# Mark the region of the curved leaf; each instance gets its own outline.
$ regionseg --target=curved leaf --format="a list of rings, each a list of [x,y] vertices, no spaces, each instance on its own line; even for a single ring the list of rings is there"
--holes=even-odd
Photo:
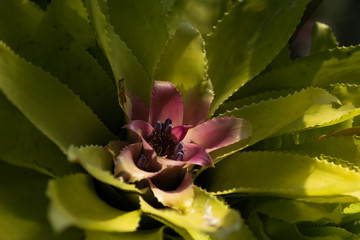
[[[98,40],[111,66],[116,84],[120,89],[123,87],[119,81],[124,79],[126,87],[132,91],[146,103],[149,103],[151,90],[151,82],[145,71],[131,51],[115,32],[114,28],[111,24],[109,19],[107,1],[105,0],[88,0],[87,3],[89,14],[91,16]],[[120,90],[120,97],[123,97]]]
[[[99,120],[85,104],[64,85],[57,81],[54,77],[22,59],[13,52],[6,46],[0,42],[0,88],[7,98],[39,129],[48,137],[65,153],[71,144],[80,145],[95,143],[104,144],[115,137]]]
[[[49,217],[51,224],[55,231],[59,232],[73,225],[89,230],[121,232],[135,231],[138,226],[140,219],[140,210],[125,212],[111,207],[100,199],[95,191],[91,178],[84,174],[74,174],[55,180],[50,180],[47,190],[47,194],[51,201],[49,209]]]
[[[61,176],[65,174],[75,172],[80,170],[79,167],[69,163],[66,159],[66,157],[54,143],[52,142],[37,129],[6,99],[4,95],[0,91],[0,117],[1,121],[0,128],[0,142],[1,146],[0,151],[0,158],[8,163],[33,169],[50,176]]]
[[[92,31],[86,10],[83,1],[79,0],[53,0],[47,7],[47,12],[51,14],[55,18],[59,21],[74,38],[76,41],[86,49],[87,48],[94,44],[95,37]]]
[[[313,53],[315,52],[319,52],[334,48],[338,46],[339,45],[333,32],[329,26],[323,23],[317,22],[316,21],[313,27],[312,33],[311,52]]]
[[[106,151],[104,147],[96,146],[87,146],[78,148],[78,147],[71,146],[67,154],[70,161],[79,163],[94,177],[98,180],[116,187],[122,190],[132,191],[140,193],[144,191],[139,190],[141,189],[136,188],[135,184],[129,184],[125,182],[120,178],[116,179],[112,173],[113,171],[113,158],[110,153]]]
[[[136,0],[128,1],[108,0],[109,16],[110,16],[109,21],[114,26],[114,30],[132,51],[142,65],[150,77],[152,73],[154,66],[168,39],[167,29],[164,17],[162,14],[162,9],[159,0]],[[144,39],[146,42],[144,45]]]
[[[55,240],[67,239],[72,240],[83,240],[82,231],[75,229],[71,229],[59,235],[53,232],[46,216],[46,208],[48,201],[45,195],[45,191],[48,177],[30,170],[9,165],[1,160],[0,163],[0,239],[13,240],[36,240],[40,239]]]
[[[209,64],[209,76],[213,83],[215,94],[210,113],[214,113],[218,106],[233,94],[237,90],[247,82],[260,73],[283,48],[294,31],[309,0],[283,1],[285,0],[267,1],[258,0],[260,1],[244,1],[235,5],[216,27],[215,31],[206,40],[206,47]]]
[[[66,31],[67,29],[50,14],[51,10],[45,13],[29,1],[13,0],[15,1],[0,1],[0,23],[6,23],[5,26],[0,25],[0,39],[2,40],[19,55],[27,60],[49,72],[74,91],[82,100],[86,102],[105,124],[110,127],[113,132],[119,132],[122,115],[121,109],[117,101],[117,91],[112,81],[93,57]],[[65,1],[59,1],[58,2],[65,3]],[[48,7],[52,9],[52,4]],[[72,26],[76,27],[76,22]],[[11,18],[7,15],[12,14]],[[18,40],[19,36],[23,39]]]
[[[152,207],[141,198],[141,209],[146,213],[158,220],[171,227],[186,239],[211,239],[237,239],[236,236],[243,234],[251,236],[251,232],[242,225],[243,223],[239,215],[235,210],[229,209],[226,205],[211,194],[204,191],[198,188],[194,188],[195,195],[194,197],[193,204],[182,213],[172,209],[157,209]]]
[[[204,46],[204,42],[199,32],[188,23],[182,23],[167,44],[160,58],[154,73],[154,79],[159,80],[172,82],[180,92],[182,94],[186,91],[206,80],[207,74],[206,76],[207,65]]]
[[[251,205],[252,211],[261,213],[279,219],[288,223],[293,223],[302,222],[306,221],[317,222],[317,224],[337,224],[341,222],[342,216],[342,206],[339,204],[327,204],[311,203],[293,200],[294,199],[268,198],[263,198],[259,199],[255,199]],[[248,209],[251,206],[247,206]]]
[[[239,193],[250,193],[254,194],[284,196],[291,198],[303,198],[309,201],[316,201],[316,197],[323,197],[325,202],[340,201],[354,201],[360,199],[359,187],[360,183],[360,173],[358,169],[349,167],[343,162],[338,163],[319,158],[280,152],[240,152],[229,156],[216,165],[215,171],[210,168],[200,176],[201,183],[210,191],[221,191],[226,194]]]
[[[271,99],[242,107],[226,113],[224,115],[247,119],[252,124],[253,130],[253,136],[249,145],[253,144],[260,140],[268,137],[302,130],[308,128],[335,124],[335,123],[344,121],[360,114],[359,109],[356,109],[350,104],[338,107],[336,108],[337,98],[333,96],[323,89],[317,88],[308,88],[285,97],[280,97],[276,99]]]
[[[360,69],[357,67],[360,60],[360,46],[354,46],[356,47],[337,48],[330,50],[313,54],[309,56],[294,61],[285,67],[277,69],[273,71],[260,76],[250,82],[238,91],[233,97],[237,99],[269,91],[285,89],[291,89],[298,90],[308,86],[312,86],[329,87],[330,84],[345,83],[356,84],[360,76]]]

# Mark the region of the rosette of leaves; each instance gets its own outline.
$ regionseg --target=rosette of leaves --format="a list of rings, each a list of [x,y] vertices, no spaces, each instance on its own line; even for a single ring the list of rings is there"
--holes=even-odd
[[[360,233],[358,225],[360,220],[359,117],[360,46],[339,47],[330,27],[317,22],[313,27],[311,55],[292,61],[289,45],[318,2],[309,0],[195,1],[171,0],[141,1],[91,0],[54,0],[40,8],[41,1],[4,0],[0,2],[0,117],[0,166],[0,239],[264,239],[357,239]],[[136,118],[125,111],[142,107],[131,95],[137,96],[149,108],[154,80],[169,82],[180,92],[188,116],[199,114],[196,103],[211,102],[205,119],[244,119],[247,136],[234,136],[238,141],[213,151],[204,150],[212,160],[214,168],[200,167],[186,168],[192,187],[191,194],[181,194],[176,197],[178,203],[189,202],[181,207],[162,201],[146,181],[127,181],[126,177],[114,175],[114,167],[121,159],[130,160],[120,153],[132,137],[123,127]],[[174,160],[183,161],[182,157],[173,156]]]

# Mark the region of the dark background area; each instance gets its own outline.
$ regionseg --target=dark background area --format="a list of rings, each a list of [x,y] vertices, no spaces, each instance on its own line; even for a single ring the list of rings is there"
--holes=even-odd
[[[325,23],[330,26],[331,26],[340,45],[341,46],[345,46],[356,45],[360,44],[360,0],[323,0],[318,9],[314,13],[312,19]]]

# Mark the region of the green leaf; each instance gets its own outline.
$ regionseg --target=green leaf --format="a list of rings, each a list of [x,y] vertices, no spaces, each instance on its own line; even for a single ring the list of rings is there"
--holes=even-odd
[[[86,231],[86,240],[120,240],[118,239],[127,240],[145,240],[143,239],[150,240],[156,240],[163,239],[163,228],[158,228],[160,229],[150,230],[137,230],[136,232],[122,233],[110,233],[104,232]]]
[[[158,58],[163,49],[168,38],[167,28],[164,17],[162,14],[162,8],[159,0],[136,0],[128,1],[108,0],[108,6],[109,10],[110,22],[114,27],[114,30],[132,51],[139,61],[144,67],[145,71],[151,76],[153,69]]]
[[[214,115],[218,115],[227,112],[225,111],[230,111],[235,109],[236,108],[240,109],[239,108],[256,103],[258,103],[262,101],[266,101],[271,99],[275,99],[281,97],[285,97],[290,94],[292,94],[296,91],[287,90],[289,89],[283,89],[285,90],[281,90],[266,92],[262,93],[239,99],[227,101],[225,102],[221,105],[219,107],[216,111]]]
[[[99,120],[85,104],[64,85],[59,82],[49,74],[19,57],[4,44],[0,42],[0,88],[6,97],[39,129],[48,137],[65,153],[70,145],[83,145],[93,143],[104,144],[115,137]]]
[[[315,22],[315,23],[312,30],[312,32],[311,53],[325,51],[336,47],[339,45],[333,32],[329,26],[323,23],[317,22]]]
[[[207,76],[207,65],[204,46],[204,42],[199,32],[188,23],[182,23],[167,44],[164,51],[161,56],[156,68],[153,78],[157,80],[168,81],[172,82],[176,87],[182,93],[206,80]]]
[[[309,56],[294,61],[285,67],[277,69],[273,71],[260,76],[248,83],[235,94],[237,99],[264,92],[285,89],[291,89],[298,90],[310,86],[316,86],[328,88],[330,84],[345,83],[356,84],[360,76],[360,69],[357,67],[360,60],[360,46],[354,46],[356,47],[337,48],[330,50],[313,54]]]
[[[27,167],[33,169],[50,176],[61,176],[68,173],[79,171],[78,167],[68,162],[65,155],[61,152],[59,148],[37,129],[6,99],[4,95],[0,91],[0,117],[1,121],[0,128],[0,141],[1,145],[0,152],[0,158],[9,163],[19,166]]]
[[[116,187],[123,190],[132,191],[142,193],[142,191],[136,188],[135,184],[131,184],[124,182],[122,178],[116,179],[112,173],[113,171],[113,158],[110,153],[106,151],[104,147],[96,146],[87,146],[78,148],[78,147],[71,146],[67,154],[70,161],[79,163],[94,177],[98,180]]]
[[[337,224],[341,222],[342,216],[342,206],[339,204],[328,204],[310,203],[298,201],[292,199],[270,198],[262,198],[260,199],[255,199],[251,206],[252,211],[261,213],[281,220],[290,223],[294,223],[307,221],[316,222],[323,224],[329,223],[330,224]]]
[[[206,47],[209,64],[209,76],[213,83],[216,97],[213,102],[210,113],[214,113],[218,106],[233,94],[237,90],[247,82],[260,73],[279,53],[284,47],[294,31],[308,2],[307,0],[288,1],[278,0],[269,2],[269,1],[258,0],[256,1],[246,1],[236,4],[217,26],[215,31],[206,40]],[[272,37],[276,34],[276,38]]]
[[[0,22],[8,22],[5,26],[0,25],[0,39],[3,39],[5,43],[19,55],[31,62],[35,65],[40,66],[69,87],[86,102],[101,119],[108,126],[116,133],[120,131],[121,118],[123,115],[117,101],[117,97],[115,85],[97,62],[81,45],[74,41],[73,37],[64,30],[66,30],[57,20],[53,18],[49,12],[45,14],[36,6],[28,1],[15,0],[6,2],[4,1],[0,2]],[[18,17],[1,18],[7,16],[10,13]],[[20,35],[22,41],[17,41]],[[26,14],[30,12],[34,14]]]
[[[60,235],[54,234],[47,219],[46,212],[46,208],[48,201],[45,195],[45,191],[48,177],[30,170],[9,165],[1,160],[0,162],[0,239],[13,240],[36,240],[40,239],[55,240],[65,239],[74,240],[79,240],[83,239],[82,232],[77,229],[70,229],[62,234]]]
[[[247,239],[251,239],[251,233],[243,223],[237,211],[230,209],[226,205],[211,194],[204,191],[198,188],[194,188],[195,194],[193,204],[182,213],[172,209],[158,209],[154,208],[141,199],[141,209],[146,213],[165,224],[170,226],[182,236],[186,239],[238,239],[237,236],[247,236]]]
[[[138,226],[140,219],[140,212],[139,210],[127,212],[111,207],[101,200],[95,191],[92,180],[90,177],[84,174],[74,174],[55,180],[51,180],[48,185],[47,194],[50,199],[49,216],[50,221],[55,231],[59,232],[73,225],[87,230],[123,232],[135,231]]]
[[[237,117],[246,119],[252,124],[253,130],[253,136],[249,145],[253,144],[265,138],[301,130],[308,128],[328,125],[332,125],[338,122],[341,122],[360,114],[359,110],[354,108],[351,104],[335,107],[338,100],[323,89],[317,88],[308,88],[285,97],[281,97],[245,106],[239,109],[234,109],[233,111],[227,112],[224,115]]]
[[[113,26],[110,24],[108,9],[106,0],[88,0],[87,3],[89,14],[92,20],[98,40],[111,66],[117,86],[120,88],[124,87],[119,81],[124,79],[127,88],[133,92],[145,102],[149,104],[151,89],[151,82],[142,66],[138,61],[126,44],[115,31]]]
[[[0,2],[0,22],[7,22],[7,26],[0,26],[0,39],[4,39],[5,43],[18,54],[22,57],[30,61],[35,65],[40,66],[46,71],[48,71],[75,92],[82,100],[86,102],[101,119],[108,126],[115,132],[119,132],[122,114],[121,109],[117,102],[116,89],[112,81],[97,62],[80,44],[76,43],[71,35],[66,32],[64,27],[59,23],[48,13],[45,14],[35,6],[27,1],[14,0],[16,1]],[[8,12],[18,17],[1,18],[7,16]],[[25,12],[37,12],[30,16]],[[17,41],[18,35],[24,39]]]
[[[13,1],[0,1],[0,39],[7,43],[11,47],[16,50],[27,43],[32,32],[35,32],[39,23],[40,23],[45,14],[38,6],[31,1],[22,1],[17,0]],[[13,16],[16,14],[16,17]]]
[[[306,236],[310,238],[318,239],[319,237],[328,237],[327,239],[333,240],[332,239],[336,240],[339,239],[339,240],[344,239],[358,239],[356,238],[352,238],[350,237],[354,237],[352,233],[348,231],[343,228],[334,226],[326,226],[306,225],[298,225],[298,228],[301,233]],[[323,239],[323,238],[319,238],[321,239]]]
[[[86,49],[94,44],[95,37],[92,30],[86,9],[82,0],[52,0],[47,8],[47,12],[58,21],[66,28],[66,31],[70,33],[78,43]]]
[[[317,197],[323,197],[324,202],[351,201],[359,200],[360,173],[358,169],[347,166],[345,162],[334,162],[324,159],[281,152],[240,152],[229,156],[216,165],[215,169],[209,169],[200,176],[199,183],[205,186],[208,191],[214,192],[219,191],[225,194],[240,193],[257,194],[275,196],[282,196],[290,198],[303,198],[307,201],[317,201]]]
[[[283,147],[278,150],[285,151],[289,151],[313,157],[324,155],[342,159],[350,162],[357,166],[360,166],[359,152],[360,146],[360,141],[359,137],[354,136],[354,137],[350,136],[344,137],[331,137],[304,143],[302,144],[297,144]]]
[[[232,3],[228,0],[195,0],[189,1],[183,0],[165,1],[161,0],[163,5],[167,16],[167,22],[171,36],[175,32],[179,25],[183,22],[188,22],[200,31],[200,33],[204,36],[209,33],[213,30],[213,28],[224,15],[230,7]]]

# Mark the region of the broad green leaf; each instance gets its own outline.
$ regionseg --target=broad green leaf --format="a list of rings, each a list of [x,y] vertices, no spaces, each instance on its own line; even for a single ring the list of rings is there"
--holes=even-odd
[[[289,145],[278,149],[284,151],[289,151],[313,157],[324,155],[342,159],[350,162],[357,166],[360,166],[360,141],[359,137],[355,136],[348,136],[344,137],[334,137],[324,138],[320,140],[317,140],[301,144]]]
[[[166,10],[167,22],[170,34],[173,34],[182,22],[188,22],[200,31],[200,33],[204,36],[212,31],[214,26],[218,23],[231,6],[231,2],[228,0],[196,0],[188,1],[184,0],[166,1],[162,0],[162,5]]]
[[[122,114],[121,109],[117,101],[117,91],[115,85],[97,62],[81,45],[74,41],[73,37],[64,30],[67,30],[48,13],[44,14],[38,7],[27,1],[16,0],[12,1],[0,1],[0,22],[7,24],[4,26],[0,26],[0,38],[12,49],[19,55],[27,60],[49,72],[74,91],[82,100],[86,102],[105,124],[110,127],[112,131],[119,133]],[[10,12],[14,17],[5,18]],[[17,41],[18,37],[22,37],[21,41]],[[36,12],[32,14],[25,14],[28,12]]]
[[[294,223],[308,221],[315,222],[323,224],[330,223],[328,224],[340,223],[342,216],[342,206],[339,204],[328,204],[310,203],[298,201],[292,199],[270,198],[262,198],[258,199],[255,199],[251,206],[253,212],[259,212],[286,222],[290,223]]]
[[[144,192],[136,188],[135,184],[129,184],[124,182],[122,178],[116,179],[112,173],[113,171],[113,159],[110,153],[106,151],[104,147],[97,146],[93,146],[77,147],[71,146],[67,154],[70,161],[79,163],[94,177],[98,180],[116,187],[122,190],[133,191],[140,193],[140,192]]]
[[[246,228],[237,211],[231,209],[213,195],[195,187],[195,194],[192,206],[187,208],[185,212],[181,212],[171,209],[158,209],[154,208],[141,199],[141,209],[146,213],[158,220],[171,227],[186,239],[238,239],[237,236],[247,236],[247,239],[251,239],[251,232]]]
[[[78,171],[79,167],[69,163],[66,159],[66,157],[54,143],[52,142],[37,129],[6,99],[4,95],[0,91],[0,117],[1,121],[0,128],[0,158],[8,163],[33,169],[50,176],[61,176],[67,173]]]
[[[357,67],[360,60],[360,46],[356,46],[354,47],[338,48],[322,52],[314,53],[309,56],[294,61],[285,67],[277,69],[273,71],[260,76],[248,83],[235,94],[237,99],[264,92],[285,89],[301,89],[308,86],[312,86],[327,87],[331,84],[343,83],[356,84],[360,76],[360,69]]]
[[[59,147],[65,153],[70,145],[82,145],[94,143],[104,144],[115,137],[100,121],[85,104],[64,85],[48,73],[19,57],[4,44],[0,42],[0,88],[4,94],[30,121]]]
[[[86,10],[84,6],[83,1],[79,0],[52,0],[47,8],[47,12],[49,13],[66,28],[66,31],[70,33],[78,43],[86,49],[94,44],[95,37],[92,31]]]
[[[270,1],[258,0],[256,1],[246,1],[236,4],[217,26],[213,33],[206,40],[206,48],[209,64],[209,76],[212,81],[214,86],[215,96],[210,113],[214,113],[218,106],[228,98],[243,85],[261,72],[279,53],[284,47],[294,31],[309,0],[282,1],[282,0]],[[272,37],[276,34],[276,38]]]
[[[227,112],[224,115],[237,117],[245,119],[251,123],[253,128],[253,136],[251,140],[250,145],[268,137],[294,132],[308,128],[335,124],[346,120],[360,114],[359,110],[354,108],[351,104],[335,107],[338,100],[323,89],[317,88],[308,88],[285,97],[281,97],[245,106],[239,109],[234,109],[233,111]]]
[[[162,14],[162,10],[160,0],[136,0],[128,1],[108,0],[109,15],[110,23],[114,26],[114,30],[132,51],[144,68],[148,75],[150,77],[158,57],[162,51],[168,38],[167,28],[164,17]]]
[[[204,186],[210,191],[214,192],[219,191],[225,194],[242,193],[257,194],[275,196],[282,196],[292,198],[303,198],[310,202],[315,201],[316,197],[323,197],[325,202],[342,201],[354,201],[360,198],[359,188],[360,182],[360,172],[355,168],[351,168],[342,162],[338,163],[314,157],[281,152],[244,152],[236,153],[225,158],[224,160],[217,164],[215,169],[209,169],[203,173],[200,177],[199,183]]]
[[[115,232],[124,232],[135,231],[138,226],[140,219],[140,211],[138,210],[127,212],[113,208],[100,199],[95,190],[93,184],[92,179],[88,176],[84,174],[74,174],[55,180],[50,180],[47,190],[47,194],[50,199],[49,213],[49,217],[51,224],[55,231],[59,232],[70,226],[77,226],[81,228],[89,230]]]
[[[0,162],[0,239],[5,240],[37,240],[41,239],[54,240],[66,239],[73,240],[79,240],[83,239],[82,232],[76,229],[70,229],[62,234],[54,234],[46,217],[46,208],[48,201],[45,195],[45,191],[48,177],[30,170],[9,165],[1,160]]]
[[[156,68],[153,78],[157,80],[168,81],[172,82],[176,87],[182,93],[206,80],[207,76],[207,66],[204,42],[199,32],[188,23],[182,23],[167,44],[164,51],[161,56]]]
[[[317,22],[315,22],[313,27],[312,34],[311,51],[312,53],[317,52],[325,51],[336,47],[339,45],[333,32],[329,26],[323,23]]]
[[[119,36],[115,31],[114,28],[110,22],[109,12],[106,0],[86,0],[87,5],[90,17],[91,17],[98,40],[111,66],[116,84],[120,90],[120,101],[123,96],[121,96],[121,89],[123,87],[120,80],[124,80],[126,87],[147,103],[150,101],[151,86],[151,82],[142,66],[123,40]]]
[[[103,232],[97,231],[99,232],[91,231],[87,231],[85,232],[86,236],[85,240],[120,240],[118,239],[125,240],[145,240],[143,239],[150,240],[157,240],[164,239],[163,236],[163,228],[158,228],[160,229],[150,230],[137,230],[136,232],[122,233],[113,233]]]

